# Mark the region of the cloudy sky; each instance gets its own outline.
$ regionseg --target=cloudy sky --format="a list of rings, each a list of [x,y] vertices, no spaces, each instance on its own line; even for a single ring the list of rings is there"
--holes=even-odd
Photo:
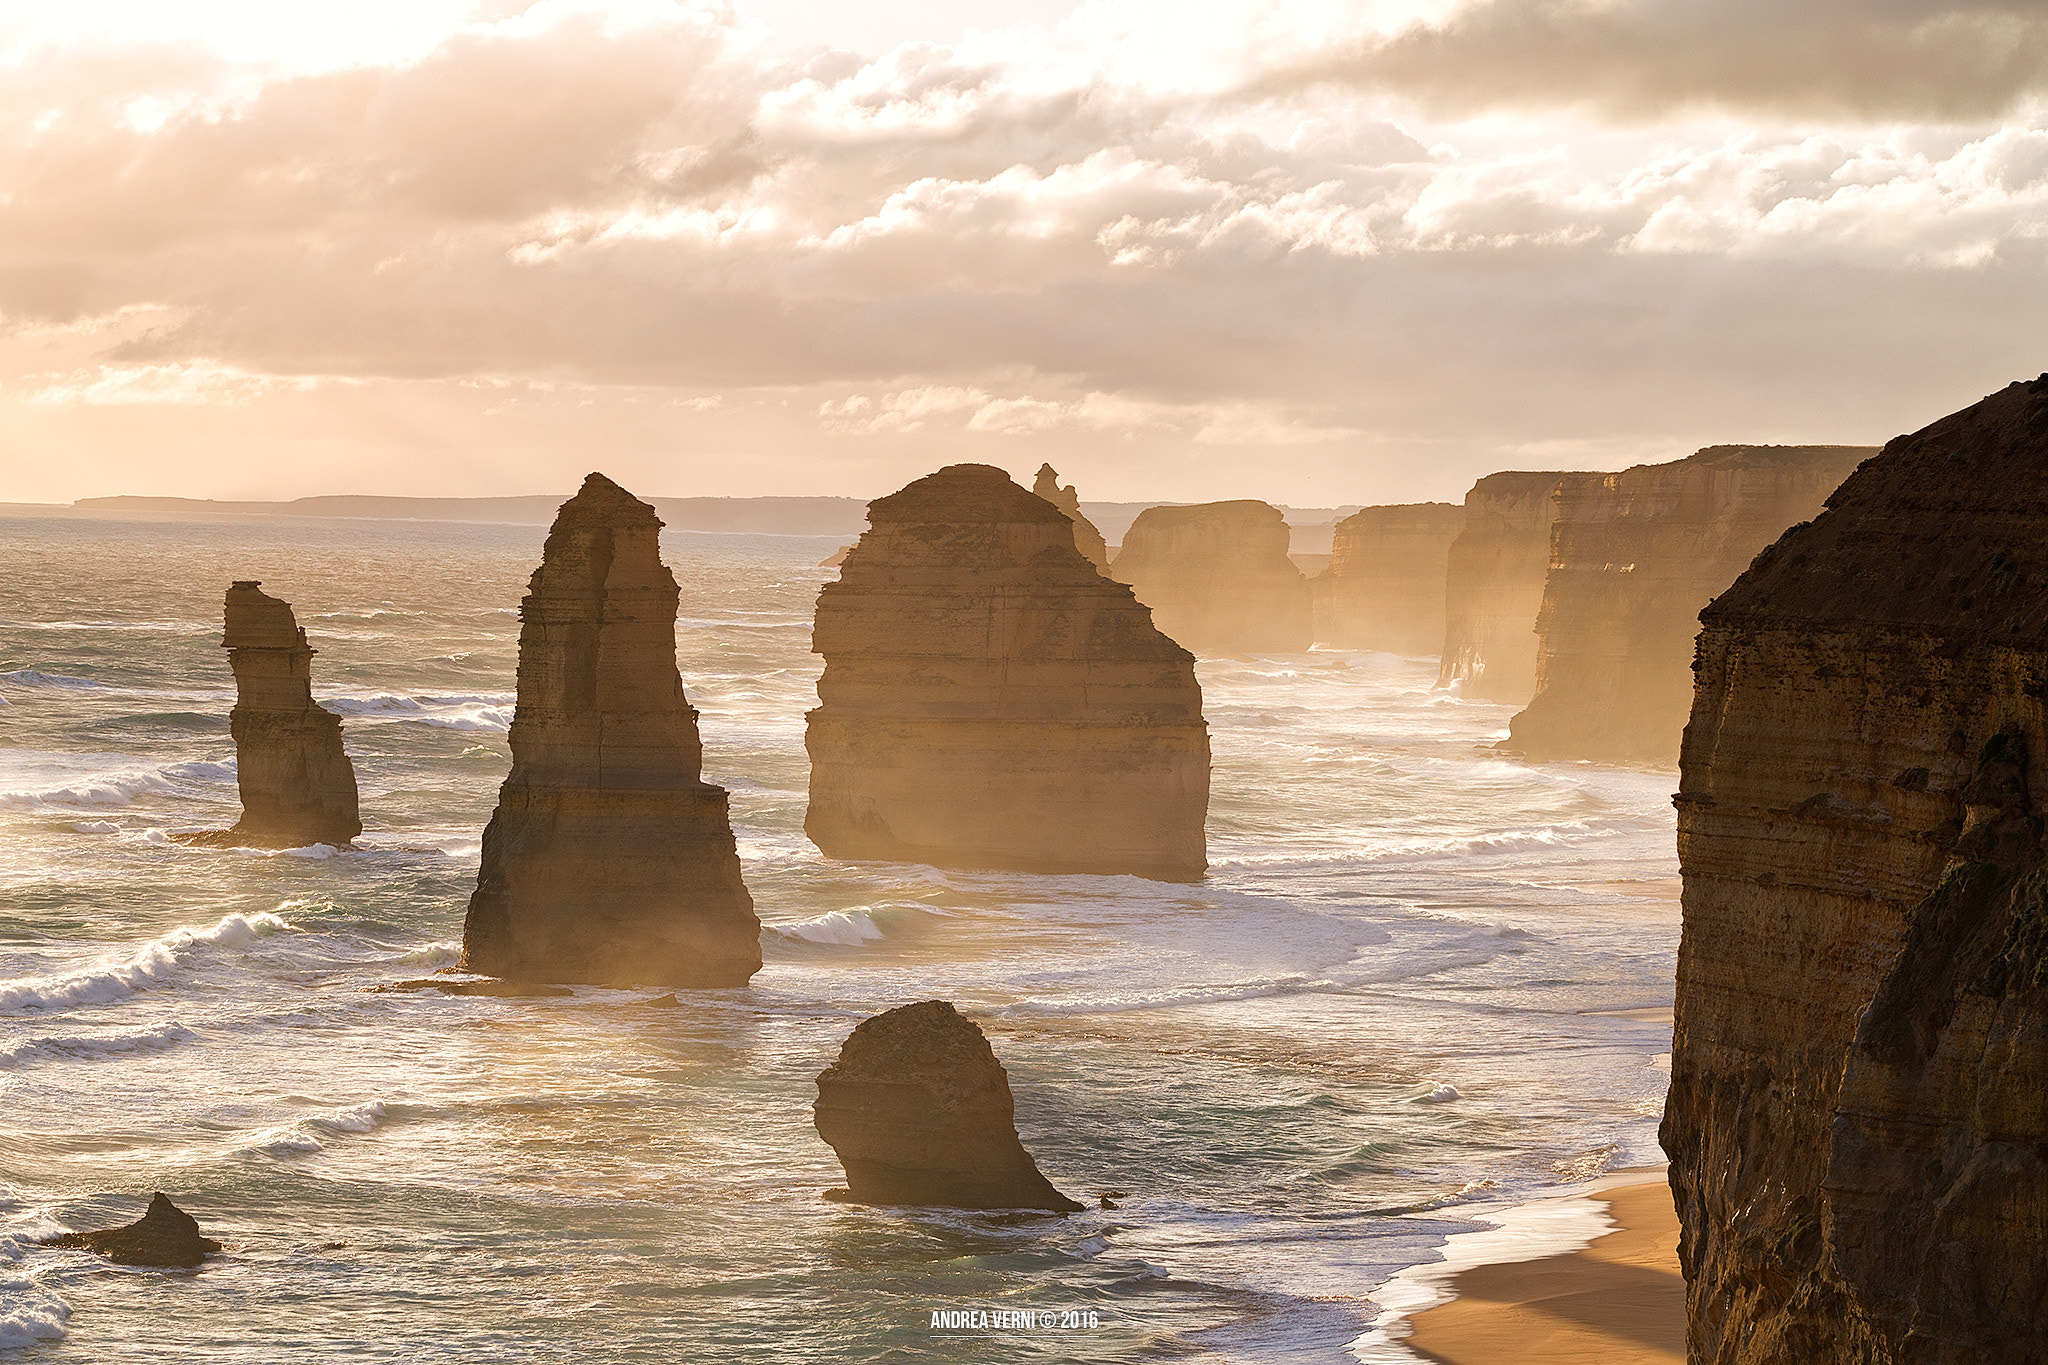
[[[1086,0],[735,0],[734,5],[625,0],[357,0],[335,5],[261,0],[0,1],[0,501],[148,492],[223,497],[560,492],[597,467],[645,494],[882,493],[946,461],[983,460],[1024,474],[1049,458],[1092,499],[1259,498],[1307,505],[1453,499],[1496,468],[1614,468],[1728,441],[1880,442],[2048,366],[2048,4],[2035,0]]]

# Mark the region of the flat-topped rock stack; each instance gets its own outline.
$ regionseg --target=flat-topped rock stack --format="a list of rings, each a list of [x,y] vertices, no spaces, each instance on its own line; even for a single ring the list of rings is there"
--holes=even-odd
[[[1691,666],[1700,610],[1735,580],[1756,554],[1791,526],[1818,513],[1825,497],[1875,448],[1840,446],[1730,446],[1706,448],[1685,459],[1564,484],[1560,490],[1551,563],[1537,625],[1539,639],[1537,695],[1513,721],[1506,748],[1533,758],[1573,758],[1662,765],[1674,762],[1693,694]]]
[[[702,781],[697,713],[685,697],[676,663],[677,583],[660,558],[656,512],[601,474],[592,473],[555,519],[522,607],[516,707],[509,737],[513,763],[483,841],[482,862],[465,923],[463,967],[513,980],[576,984],[714,987],[743,985],[761,965],[758,921],[737,858],[724,789]]]
[[[1034,494],[1052,503],[1073,523],[1076,547],[1101,573],[1108,574],[1110,558],[1104,537],[1089,519],[1081,513],[1077,490],[1071,485],[1063,487],[1058,483],[1058,474],[1047,462],[1038,470],[1032,490]]]
[[[1551,562],[1552,536],[1563,486],[1600,478],[1596,473],[1512,471],[1480,478],[1466,496],[1464,526],[1448,551],[1444,627],[1438,687],[1456,686],[1466,698],[1525,705],[1535,696],[1538,641],[1536,626]]]
[[[1133,874],[1172,880],[1198,879],[1204,871],[1210,748],[1191,656],[1160,631],[1126,586],[1103,577],[1075,547],[1068,517],[991,466],[954,464],[870,504],[870,526],[818,600],[812,647],[826,660],[805,738],[812,765],[806,832],[831,857],[904,860],[954,866]]]
[[[1839,488],[1820,518],[1787,534],[1706,610],[1677,804],[1684,905],[1672,1081],[1662,1132],[1680,1217],[1690,1305],[1690,1359],[1736,1365],[1798,1361],[1955,1362],[2040,1360],[2048,1331],[2048,887],[2041,846],[2048,777],[2048,375],[1894,441]]]
[[[1446,567],[1450,548],[1465,525],[1465,511],[1458,504],[1430,503],[1366,507],[1335,524],[1330,565],[1312,581],[1315,641],[1344,648],[1377,650],[1410,655],[1435,655],[1443,646],[1445,634]]]
[[[1313,639],[1312,605],[1308,581],[1289,558],[1290,534],[1282,512],[1261,500],[1240,500],[1184,506],[1158,506],[1143,510],[1127,531],[1113,565],[1114,578],[1130,585],[1140,602],[1151,608],[1154,623],[1175,641],[1198,655],[1305,651]]]

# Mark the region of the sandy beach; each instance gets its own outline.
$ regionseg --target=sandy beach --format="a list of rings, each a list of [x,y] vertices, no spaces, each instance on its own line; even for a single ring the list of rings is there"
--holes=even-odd
[[[1447,1365],[1577,1365],[1594,1360],[1606,1365],[1684,1365],[1685,1290],[1676,1255],[1678,1228],[1667,1184],[1658,1180],[1616,1187],[1585,1196],[1604,1204],[1619,1227],[1580,1251],[1514,1263],[1476,1266],[1459,1273],[1450,1284],[1454,1299],[1415,1315],[1412,1333],[1402,1344],[1419,1356]]]

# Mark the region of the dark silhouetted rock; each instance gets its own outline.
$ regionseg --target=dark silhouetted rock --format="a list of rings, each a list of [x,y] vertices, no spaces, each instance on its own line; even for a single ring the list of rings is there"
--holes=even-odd
[[[1445,623],[1438,687],[1457,685],[1463,697],[1525,706],[1535,694],[1538,641],[1536,626],[1551,561],[1552,536],[1563,486],[1601,478],[1596,474],[1556,472],[1503,472],[1482,477],[1466,495],[1464,525],[1449,551],[1446,576]]]
[[[1058,1192],[1043,1176],[1017,1136],[1008,1077],[979,1028],[945,1001],[928,1001],[891,1010],[860,1023],[842,1046],[838,1060],[819,1075],[815,1119],[818,1132],[835,1150],[846,1173],[847,1187],[827,1194],[849,1202],[982,1209],[1035,1209],[1069,1213],[1084,1206]]]
[[[1259,651],[1292,652],[1308,650],[1313,638],[1311,597],[1308,582],[1289,557],[1290,533],[1282,512],[1262,501],[1241,500],[1186,506],[1158,506],[1143,510],[1127,531],[1113,566],[1115,579],[1130,584],[1138,600],[1152,609],[1153,622],[1177,643],[1201,656]]]
[[[573,991],[566,987],[491,978],[472,980],[451,980],[424,978],[372,986],[366,989],[377,993],[429,990],[452,996],[510,998],[556,998],[573,996]]]
[[[1076,547],[1102,574],[1108,574],[1110,558],[1105,540],[1100,532],[1081,511],[1077,491],[1073,486],[1060,487],[1057,473],[1048,462],[1038,471],[1032,492],[1056,506],[1073,524]]]
[[[870,528],[819,597],[812,647],[827,660],[805,738],[812,763],[806,830],[822,851],[835,858],[908,860],[953,866],[1132,874],[1171,880],[1199,879],[1204,870],[1210,748],[1191,656],[1160,632],[1126,586],[1103,578],[1075,547],[1066,515],[990,466],[957,464],[870,505]]]
[[[740,870],[724,789],[702,782],[697,713],[686,700],[676,665],[674,630],[679,594],[674,578],[660,559],[655,511],[600,474],[592,474],[556,518],[522,607],[516,707],[509,737],[513,763],[483,841],[481,868],[465,922],[462,966],[474,972],[526,982],[713,987],[743,986],[761,964],[758,921]]]
[[[44,1240],[45,1246],[81,1249],[99,1253],[120,1264],[155,1267],[193,1268],[199,1266],[208,1254],[222,1250],[222,1244],[200,1234],[196,1220],[175,1205],[163,1192],[156,1192],[143,1218],[125,1226],[91,1232],[70,1232]]]
[[[1465,510],[1454,503],[1369,506],[1336,523],[1329,566],[1312,582],[1316,640],[1343,648],[1378,650],[1411,655],[1436,655],[1445,639],[1446,568],[1450,546],[1464,528]]]

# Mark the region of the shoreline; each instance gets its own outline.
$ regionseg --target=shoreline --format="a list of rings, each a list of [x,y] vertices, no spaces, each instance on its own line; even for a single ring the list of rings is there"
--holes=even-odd
[[[1439,1260],[1403,1270],[1370,1296],[1384,1310],[1367,1333],[1352,1344],[1352,1355],[1366,1365],[1541,1365],[1597,1359],[1608,1365],[1684,1365],[1684,1287],[1676,1256],[1677,1224],[1661,1166],[1616,1172],[1565,1194],[1478,1214],[1487,1226],[1447,1238]]]

